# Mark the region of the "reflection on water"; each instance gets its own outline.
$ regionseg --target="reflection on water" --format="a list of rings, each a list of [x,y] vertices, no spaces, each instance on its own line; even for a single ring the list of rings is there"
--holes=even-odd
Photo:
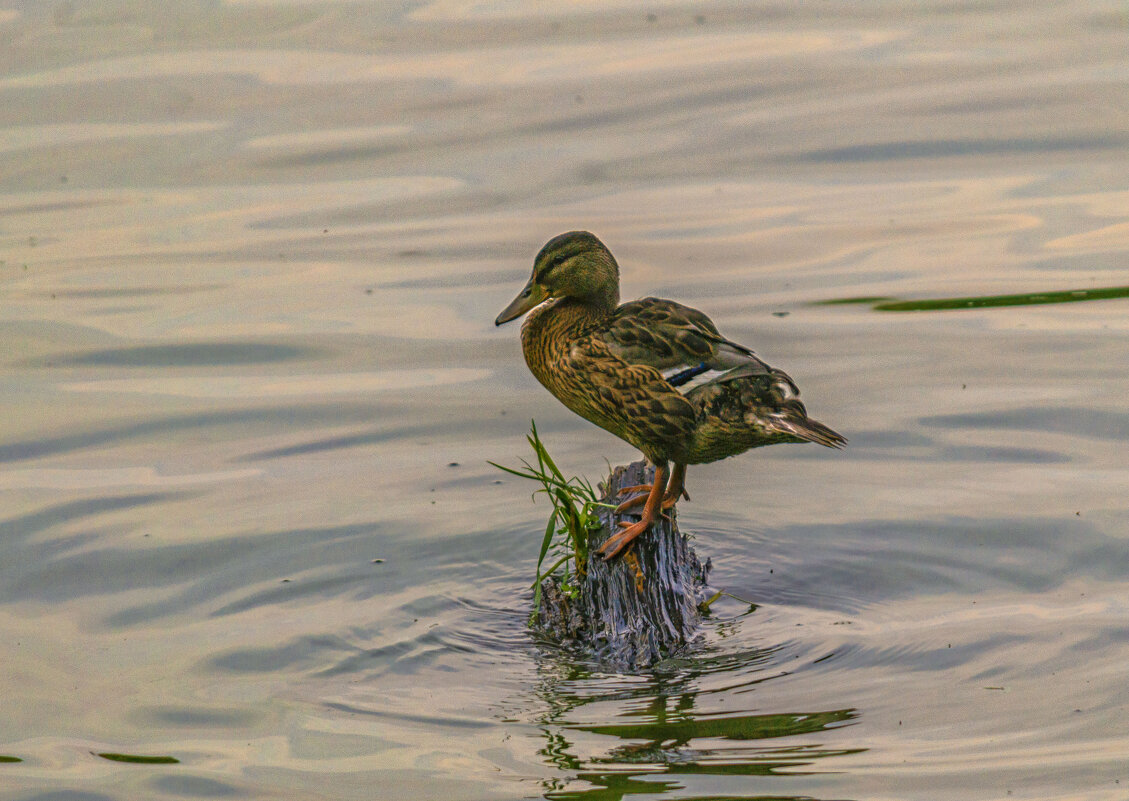
[[[844,728],[857,721],[857,710],[741,714],[740,709],[754,700],[757,686],[783,672],[771,672],[778,648],[695,656],[635,680],[599,678],[581,667],[555,661],[543,664],[537,694],[548,710],[539,723],[546,745],[538,752],[563,775],[545,782],[545,798],[610,801],[633,795],[679,792],[680,798],[759,798],[769,795],[750,787],[749,778],[822,773],[835,768],[820,761],[826,758],[865,752],[866,748],[843,746]],[[722,678],[721,686],[702,687],[703,679]],[[617,722],[577,722],[610,719]],[[829,748],[829,740],[841,746]]]
[[[260,343],[230,342],[212,342],[204,344],[155,345],[98,350],[70,355],[62,354],[52,357],[51,364],[62,366],[124,366],[156,368],[182,366],[211,366],[249,364],[314,358],[318,355],[309,349],[302,349],[291,346]]]

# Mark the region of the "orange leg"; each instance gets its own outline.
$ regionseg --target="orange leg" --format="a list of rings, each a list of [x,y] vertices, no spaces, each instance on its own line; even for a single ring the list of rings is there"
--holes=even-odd
[[[660,509],[668,470],[666,463],[656,466],[654,481],[646,498],[641,520],[637,523],[629,525],[619,532],[611,536],[598,549],[606,561],[610,560],[620,553],[637,537],[648,530],[661,513]]]
[[[691,498],[686,491],[684,485],[686,470],[686,465],[681,463],[675,463],[662,503],[662,507],[664,510],[672,508],[681,498],[685,498],[688,502]]]
[[[641,485],[637,487],[624,488],[630,491],[646,491],[641,494],[636,495],[624,501],[617,506],[615,510],[617,514],[621,514],[637,506],[644,505],[650,494],[653,489],[653,485]]]
[[[663,498],[661,507],[664,511],[674,507],[680,498],[691,500],[684,487],[686,464],[675,463]],[[620,514],[636,506],[643,505],[652,489],[652,485],[638,485],[620,489],[619,494],[646,491],[646,493],[632,497],[622,503],[617,507],[616,512]]]

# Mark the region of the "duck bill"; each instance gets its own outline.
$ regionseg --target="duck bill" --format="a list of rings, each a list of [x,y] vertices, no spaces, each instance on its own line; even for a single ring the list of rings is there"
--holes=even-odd
[[[546,300],[549,296],[547,291],[535,282],[532,278],[518,295],[496,318],[495,325],[501,325],[511,321],[521,316]]]

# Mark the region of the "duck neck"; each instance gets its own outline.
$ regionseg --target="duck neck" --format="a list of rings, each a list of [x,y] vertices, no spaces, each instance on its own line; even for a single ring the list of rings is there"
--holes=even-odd
[[[616,308],[616,298],[612,299],[610,305],[605,302],[594,303],[573,298],[563,298],[543,304],[528,315],[522,327],[522,345],[527,364],[536,377],[548,387],[552,379],[547,371],[548,366],[557,363],[567,354],[572,342],[606,320]]]
[[[549,336],[564,340],[578,336],[607,319],[616,307],[616,299],[593,301],[566,297],[544,304],[531,312],[522,328],[536,329],[543,336]]]

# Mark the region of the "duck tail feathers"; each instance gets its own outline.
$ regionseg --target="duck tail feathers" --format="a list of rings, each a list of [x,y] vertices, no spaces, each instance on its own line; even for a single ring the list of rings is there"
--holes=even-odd
[[[774,421],[778,428],[803,440],[813,442],[831,448],[840,449],[846,446],[847,439],[843,436],[826,425],[807,417],[797,418],[790,416]]]

